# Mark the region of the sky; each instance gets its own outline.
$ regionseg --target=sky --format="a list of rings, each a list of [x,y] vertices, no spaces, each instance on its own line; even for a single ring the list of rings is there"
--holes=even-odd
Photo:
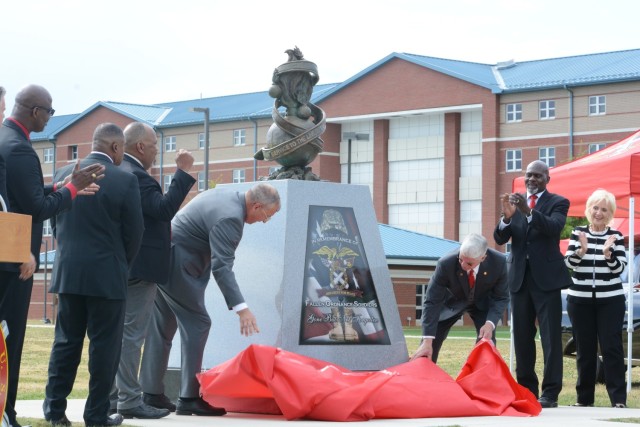
[[[636,0],[432,0],[323,0],[319,1],[215,0],[57,0],[30,0],[26,1],[3,1],[0,7],[0,85],[7,89],[7,116],[11,111],[15,94],[25,85],[33,83],[46,87],[52,95],[56,114],[80,113],[99,101],[151,104],[264,91],[269,90],[273,70],[287,60],[285,50],[298,46],[306,59],[318,64],[320,84],[342,82],[395,52],[491,64],[507,60],[524,61],[640,48],[637,18],[640,14],[640,3]]]

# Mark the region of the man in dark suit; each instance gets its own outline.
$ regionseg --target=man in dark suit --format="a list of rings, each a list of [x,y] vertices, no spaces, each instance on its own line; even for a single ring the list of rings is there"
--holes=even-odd
[[[105,426],[120,425],[123,419],[122,415],[108,416],[110,391],[117,371],[121,347],[129,269],[139,249],[144,229],[138,182],[135,176],[118,168],[124,153],[124,135],[119,127],[109,122],[97,126],[93,136],[92,152],[81,164],[98,162],[104,165],[106,172],[99,191],[94,197],[84,197],[76,202],[74,209],[57,215],[52,223],[54,234],[58,242],[50,292],[58,294],[59,305],[43,406],[45,418],[54,426],[71,426],[65,414],[66,399],[72,389],[81,357],[85,334],[89,337],[89,391],[83,415],[86,426]],[[56,180],[63,179],[72,171],[67,166],[56,173]]]
[[[129,275],[122,350],[118,371],[116,378],[117,395],[112,397],[112,406],[117,401],[117,411],[126,418],[153,419],[169,415],[171,408],[156,408],[143,403],[141,387],[138,380],[142,346],[145,339],[157,289],[156,283],[165,283],[168,279],[171,220],[178,210],[195,182],[194,178],[188,173],[193,164],[193,156],[187,151],[180,149],[176,156],[176,171],[168,191],[163,195],[161,185],[146,171],[151,168],[158,152],[156,131],[149,125],[134,121],[124,129],[125,143],[125,156],[120,168],[137,176],[139,185],[145,229],[141,247]]]
[[[211,406],[200,397],[200,386],[196,376],[202,369],[203,354],[211,325],[211,321],[205,306],[205,292],[212,274],[225,299],[227,306],[239,316],[241,334],[248,336],[259,332],[256,319],[245,301],[233,271],[236,250],[242,237],[245,223],[266,222],[280,210],[280,196],[272,185],[260,183],[243,193],[227,188],[215,188],[201,193],[188,203],[173,219],[169,277],[167,283],[159,284],[152,320],[146,342],[140,373],[140,378],[144,393],[159,397],[164,396],[164,379],[173,338],[178,327],[180,328],[181,348],[181,384],[176,409],[177,415],[198,415],[219,416],[227,413],[224,409]],[[167,407],[160,398],[154,402],[146,401],[153,406]]]
[[[471,233],[464,239],[459,250],[442,257],[437,264],[435,272],[430,281],[423,307],[422,322],[422,342],[412,359],[424,356],[436,363],[440,349],[452,326],[467,312],[472,319],[478,334],[478,339],[491,339],[495,342],[495,326],[504,313],[509,301],[505,255],[488,247],[487,240],[481,235]]]
[[[528,164],[525,175],[526,195],[517,193],[501,195],[503,216],[494,230],[494,238],[497,244],[504,245],[511,239],[511,251],[508,256],[508,280],[511,296],[514,346],[516,359],[516,375],[518,383],[532,391],[544,409],[557,407],[557,399],[562,387],[563,366],[562,361],[561,321],[562,314],[561,289],[570,287],[571,279],[559,248],[560,234],[565,224],[570,202],[566,198],[546,191],[546,186],[550,179],[548,166],[543,162],[538,160]],[[535,372],[536,352],[536,318],[539,326],[544,362],[543,380],[540,395],[538,378]]]
[[[71,208],[73,200],[77,194],[103,176],[104,166],[97,164],[89,165],[81,170],[76,167],[66,180],[55,185],[44,185],[40,161],[30,142],[30,133],[42,131],[55,111],[52,107],[52,97],[45,88],[35,85],[30,85],[19,91],[16,97],[11,116],[6,119],[0,129],[0,157],[3,158],[6,170],[6,193],[11,212],[32,216],[31,244],[32,263],[0,263],[0,320],[6,320],[9,330],[9,335],[6,341],[8,354],[9,376],[6,409],[10,424],[14,427],[20,426],[16,419],[15,405],[24,338],[33,282],[32,275],[38,267],[43,221],[64,210]]]

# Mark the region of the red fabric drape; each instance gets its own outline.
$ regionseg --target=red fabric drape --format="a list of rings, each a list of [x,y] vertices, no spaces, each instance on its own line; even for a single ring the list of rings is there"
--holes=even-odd
[[[330,421],[360,421],[376,418],[417,418],[509,415],[514,416],[530,416],[540,414],[541,407],[532,393],[515,382],[498,351],[491,343],[483,341],[476,345],[458,376],[455,380],[427,358],[422,358],[379,371],[351,371],[337,365],[268,346],[252,345],[232,359],[199,375],[202,397],[212,405],[224,407],[227,411],[272,414],[282,414],[289,420],[301,418]]]

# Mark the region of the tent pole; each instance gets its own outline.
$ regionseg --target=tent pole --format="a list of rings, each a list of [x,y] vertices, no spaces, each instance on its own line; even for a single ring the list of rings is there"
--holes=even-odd
[[[633,196],[629,198],[629,255],[630,259],[627,264],[628,274],[627,320],[628,343],[627,354],[627,393],[631,392],[632,378],[632,348],[634,325],[634,299],[633,297],[635,281],[634,263],[635,251],[634,253],[635,237],[634,223],[635,221],[635,199]]]

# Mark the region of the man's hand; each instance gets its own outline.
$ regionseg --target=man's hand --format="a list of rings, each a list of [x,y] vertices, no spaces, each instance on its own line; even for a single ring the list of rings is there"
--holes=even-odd
[[[504,219],[508,222],[515,212],[515,207],[510,201],[510,196],[512,196],[508,193],[505,193],[500,196],[500,200],[502,205],[502,212],[504,215]]]
[[[194,162],[194,158],[190,152],[183,149],[179,149],[176,155],[176,164],[177,168],[185,172],[189,172]]]
[[[478,338],[487,340],[491,342],[493,334],[494,328],[493,324],[492,323],[487,321],[484,325],[480,328]]]
[[[420,357],[426,357],[431,359],[433,353],[433,349],[432,345],[433,339],[431,338],[425,338],[422,342],[419,347],[411,358],[411,360],[415,360]]]
[[[105,166],[98,163],[93,164],[81,169],[80,168],[79,163],[76,163],[74,170],[69,179],[78,191],[79,192],[83,190],[87,187],[105,177],[104,176]],[[69,181],[65,178],[64,185],[66,185]]]
[[[91,196],[98,192],[100,188],[101,187],[97,184],[93,183],[88,186],[76,194],[86,196]]]
[[[237,312],[240,319],[240,333],[245,336],[249,336],[260,332],[257,323],[256,319],[252,312],[247,308],[244,309]]]
[[[36,261],[34,255],[30,253],[30,260],[26,262],[21,264],[19,268],[20,272],[19,279],[25,281],[31,277],[32,277],[35,271],[36,265]]]
[[[513,193],[509,195],[509,202],[514,208],[519,210],[523,215],[528,216],[531,214],[531,207],[530,209],[527,202],[527,198],[523,195],[519,193]]]

